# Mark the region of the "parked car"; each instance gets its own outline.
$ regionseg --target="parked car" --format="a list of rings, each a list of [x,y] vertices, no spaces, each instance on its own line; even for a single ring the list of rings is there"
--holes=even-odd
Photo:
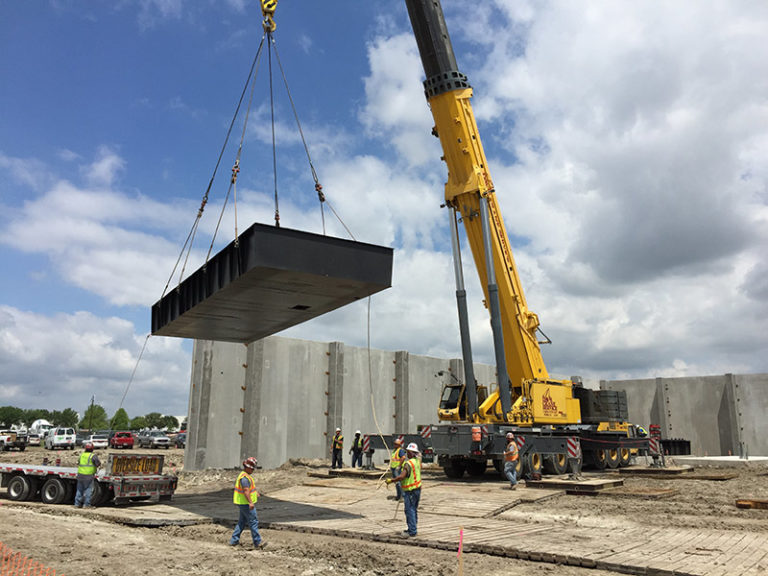
[[[57,428],[51,429],[45,439],[45,448],[48,449],[62,449],[61,448],[73,450],[76,445],[76,436],[74,428],[58,427]]]
[[[31,433],[28,435],[28,439],[27,441],[29,446],[40,446],[41,442],[41,438],[39,434],[35,433]]]
[[[91,443],[94,449],[107,448],[109,445],[108,436],[99,434],[97,435],[92,435],[87,439],[85,443]]]
[[[185,448],[186,442],[186,432],[180,432],[176,437],[175,442],[175,446],[178,448]]]
[[[76,434],[76,436],[75,445],[78,447],[82,446],[87,439],[90,435],[90,433],[79,431]]]
[[[134,435],[130,432],[127,431],[123,432],[115,432],[111,438],[109,442],[110,447],[117,449],[125,448],[126,449],[133,449],[134,445]]]
[[[162,448],[169,449],[171,445],[170,439],[161,431],[154,430],[154,431],[139,435],[139,447],[144,448]]]

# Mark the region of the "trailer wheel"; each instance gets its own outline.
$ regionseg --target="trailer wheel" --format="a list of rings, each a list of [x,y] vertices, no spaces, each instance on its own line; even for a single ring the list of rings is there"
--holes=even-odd
[[[487,469],[487,461],[470,460],[467,464],[466,468],[469,475],[475,477],[479,477],[484,475]]]
[[[41,500],[47,504],[59,504],[63,502],[66,496],[67,491],[64,483],[61,479],[54,477],[46,480],[42,486],[41,491]]]
[[[22,446],[20,446],[19,449],[21,452],[25,451],[26,447],[26,445]]]
[[[110,500],[110,494],[109,489],[98,481],[94,480],[92,485],[91,504],[93,506],[98,506],[103,504]]]
[[[631,452],[629,448],[619,448],[619,467],[625,467],[629,465],[631,460]]]
[[[561,475],[567,472],[568,463],[567,454],[548,454],[544,456],[543,467],[545,472],[549,474]]]
[[[523,467],[525,476],[528,477],[534,474],[541,474],[542,466],[542,458],[540,453],[536,452],[529,452],[524,456]]]
[[[33,484],[28,477],[21,475],[16,475],[9,481],[7,489],[9,499],[15,501],[23,501],[28,500],[33,493]]]
[[[458,459],[451,459],[446,462],[443,467],[444,472],[448,478],[455,479],[461,478],[464,474],[466,467],[464,462]]]

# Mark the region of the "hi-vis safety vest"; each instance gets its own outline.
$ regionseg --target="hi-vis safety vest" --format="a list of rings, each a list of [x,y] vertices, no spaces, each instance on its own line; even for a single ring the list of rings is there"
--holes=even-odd
[[[402,448],[396,448],[392,453],[390,459],[390,466],[392,469],[401,468],[405,459],[405,453]]]
[[[515,462],[518,458],[518,448],[515,440],[508,443],[507,448],[504,454],[505,461],[510,462]]]
[[[255,489],[255,483],[252,476],[243,471],[238,476],[235,485],[233,499],[234,504],[243,505],[248,505],[249,501],[246,495],[247,492],[251,494],[253,503],[256,503],[258,499],[258,493]],[[248,489],[244,489],[241,484],[242,478],[246,478],[249,481],[250,485]]]
[[[78,466],[77,470],[78,474],[85,475],[94,475],[96,471],[96,467],[92,461],[93,456],[94,456],[92,452],[83,452],[79,458]]]
[[[333,437],[333,448],[336,449],[342,449],[343,447],[343,435],[339,434]]]
[[[362,436],[357,436],[353,441],[353,449],[357,451],[362,451],[363,447],[363,440]]]
[[[411,458],[405,462],[404,467],[406,468],[407,472],[406,476],[401,483],[401,487],[403,491],[411,491],[421,487],[421,461],[417,458]]]

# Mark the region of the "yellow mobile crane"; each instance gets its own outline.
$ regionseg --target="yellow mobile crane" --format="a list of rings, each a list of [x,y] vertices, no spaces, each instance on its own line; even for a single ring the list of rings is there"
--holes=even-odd
[[[647,448],[647,440],[629,438],[634,428],[627,423],[626,393],[611,391],[594,391],[583,388],[578,377],[563,381],[550,379],[541,352],[539,337],[539,318],[527,306],[470,101],[473,89],[458,68],[439,0],[405,0],[425,73],[425,94],[434,119],[433,133],[440,139],[448,174],[445,190],[445,204],[449,213],[465,380],[445,383],[437,416],[443,424],[433,427],[432,440],[434,452],[450,477],[484,473],[489,459],[500,470],[505,432],[514,431],[521,446],[521,464],[530,473],[540,472],[543,466],[556,474],[565,472],[569,455],[577,463],[583,455],[599,468],[629,464],[631,448]],[[458,234],[458,219],[463,223],[491,318],[498,382],[493,391],[477,386],[473,372],[467,310]]]

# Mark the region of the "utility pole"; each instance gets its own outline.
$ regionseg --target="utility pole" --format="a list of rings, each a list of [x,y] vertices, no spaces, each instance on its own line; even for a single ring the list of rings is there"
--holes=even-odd
[[[93,417],[93,412],[95,399],[95,395],[93,395],[91,401],[90,411],[89,422],[89,431],[92,435],[93,433],[92,423]]]

